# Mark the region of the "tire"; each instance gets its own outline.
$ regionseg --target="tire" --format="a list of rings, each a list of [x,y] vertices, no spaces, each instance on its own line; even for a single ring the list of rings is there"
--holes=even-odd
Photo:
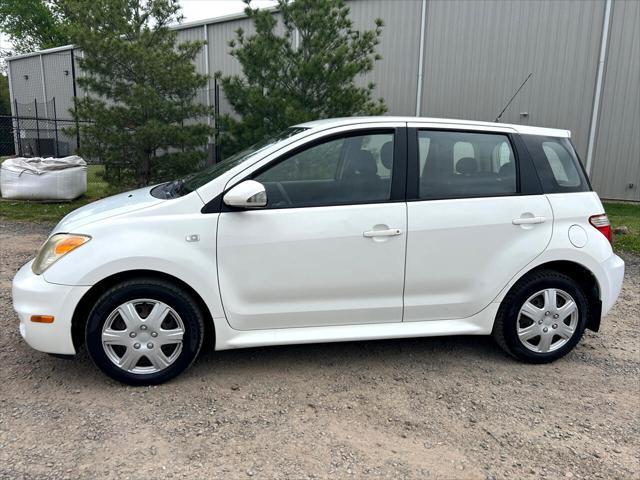
[[[122,383],[137,386],[163,383],[175,377],[191,365],[200,351],[204,336],[204,319],[199,307],[191,296],[170,282],[152,278],[141,278],[123,282],[114,286],[101,295],[88,317],[85,333],[88,352],[93,361],[105,374]]]
[[[572,350],[579,341],[585,329],[589,315],[589,303],[583,290],[577,282],[565,275],[552,270],[540,270],[525,276],[514,285],[502,302],[497,315],[492,334],[497,343],[509,354],[524,362],[541,364],[552,362],[562,357]],[[573,312],[571,301],[576,306]]]

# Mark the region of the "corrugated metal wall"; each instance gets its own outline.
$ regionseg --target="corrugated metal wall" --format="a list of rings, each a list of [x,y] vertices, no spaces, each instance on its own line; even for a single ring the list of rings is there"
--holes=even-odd
[[[204,41],[205,39],[204,26],[198,26],[196,27],[182,29],[178,30],[177,37],[179,42],[194,41]],[[204,52],[201,50],[197,55],[194,62],[198,73],[206,73],[206,62]]]
[[[219,71],[229,75],[241,73],[240,65],[236,59],[229,54],[230,48],[228,43],[235,38],[235,31],[240,28],[248,35],[252,34],[254,30],[252,22],[246,19],[239,19],[217,24],[212,24],[208,26],[209,46],[209,63],[212,75]]]
[[[73,84],[71,62],[71,49],[42,55],[42,68],[39,55],[16,59],[10,61],[10,71],[12,79],[12,113],[14,108],[13,102],[14,98],[20,103],[31,104],[36,100],[40,103],[45,101],[50,102],[55,97],[57,118],[72,118],[68,111],[73,106]],[[39,116],[45,116],[45,111],[39,111]],[[20,115],[26,115],[21,106]],[[54,111],[47,112],[51,117]],[[44,69],[44,79],[41,77]],[[32,110],[29,114],[36,114]]]
[[[68,51],[53,53],[49,55],[42,55],[45,75],[45,86],[48,100],[55,98],[56,108],[56,113],[59,118],[73,118],[69,111],[73,106],[73,86],[72,81],[71,50]],[[53,112],[48,112],[52,115]]]
[[[239,63],[233,56],[229,55],[230,48],[228,43],[236,37],[235,31],[240,28],[248,35],[253,34],[254,30],[252,22],[247,19],[239,19],[221,23],[208,25],[208,41],[209,63],[211,77],[218,72],[222,72],[225,75],[241,74],[241,69]],[[225,97],[222,91],[220,93],[220,113],[232,113],[232,109]]]
[[[593,96],[604,11],[602,2],[578,2],[570,0],[523,0],[515,2],[494,0],[486,1],[460,0],[451,2],[431,0],[428,5],[422,111],[425,116],[462,118],[492,121],[531,71],[532,77],[502,118],[503,122],[570,129],[577,148],[583,159],[586,154]]]
[[[416,0],[351,0],[349,4],[354,27],[359,30],[371,30],[375,28],[375,18],[382,18],[385,24],[378,50],[383,59],[375,63],[374,70],[357,81],[361,86],[373,81],[376,85],[374,98],[384,98],[390,115],[415,115],[419,46],[421,2]]]
[[[177,37],[179,42],[198,41],[205,41],[205,33],[204,26],[195,27],[179,30]],[[197,73],[206,74],[207,72],[207,67],[204,48],[197,55],[194,61]],[[208,87],[204,87],[197,95],[196,100],[200,103],[204,105],[208,104]]]
[[[12,61],[10,66],[12,94],[12,110],[14,114],[14,98],[20,103],[32,103],[36,100],[43,103],[43,94],[41,70],[40,60],[40,56],[32,56]],[[20,114],[25,115],[21,108]],[[36,112],[32,112],[28,115],[34,115]]]
[[[506,122],[570,129],[580,155],[585,160],[596,82],[596,75],[606,0],[455,0],[427,0],[421,115],[486,120],[493,120],[530,71],[534,75],[501,119]],[[610,39],[592,171],[593,186],[606,198],[640,200],[640,0],[613,0]],[[348,0],[356,29],[372,29],[375,18],[381,17],[385,23],[379,51],[383,57],[373,72],[358,80],[362,84],[371,80],[377,85],[375,95],[385,98],[389,114],[415,115],[416,107],[422,0]],[[249,35],[254,32],[252,23],[245,18],[207,24],[209,73],[213,75],[219,71],[226,75],[241,73],[237,60],[229,55],[229,42],[240,27]],[[11,60],[12,91],[19,102],[43,101],[39,56]],[[58,105],[71,106],[72,78],[62,73],[69,68],[68,51],[43,54],[47,100],[55,95]],[[180,40],[204,40],[204,26],[189,26],[178,30]],[[203,51],[196,60],[197,71],[204,72],[207,64]],[[231,112],[231,108],[221,92],[221,113]],[[198,98],[206,104],[206,90]]]
[[[602,197],[640,201],[640,3],[636,0],[616,0],[613,4],[608,51],[601,104],[600,118],[591,175],[594,185]]]

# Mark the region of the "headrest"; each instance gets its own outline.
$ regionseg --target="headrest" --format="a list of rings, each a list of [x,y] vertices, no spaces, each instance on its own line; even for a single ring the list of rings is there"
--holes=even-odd
[[[383,165],[388,169],[392,169],[393,157],[393,141],[389,141],[384,144],[380,150],[380,158]]]
[[[469,157],[465,157],[460,159],[459,159],[456,165],[456,172],[462,174],[467,175],[476,173],[478,169],[477,161],[473,158]]]
[[[371,152],[366,150],[360,150],[355,152],[348,166],[349,173],[354,174],[368,176],[375,175],[377,172],[376,162]]]
[[[515,163],[513,162],[508,162],[500,167],[498,174],[501,177],[513,176],[515,173]]]

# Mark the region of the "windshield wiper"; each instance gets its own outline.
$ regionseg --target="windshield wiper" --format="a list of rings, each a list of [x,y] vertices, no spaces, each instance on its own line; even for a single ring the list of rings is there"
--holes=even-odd
[[[179,196],[184,184],[184,179],[178,179],[180,180],[175,180],[167,183],[163,185],[163,192],[165,199],[170,199],[175,198]]]

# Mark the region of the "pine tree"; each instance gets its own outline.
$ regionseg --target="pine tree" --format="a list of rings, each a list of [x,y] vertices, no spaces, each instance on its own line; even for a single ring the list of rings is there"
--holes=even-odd
[[[66,14],[72,21],[71,37],[82,54],[79,59],[81,73],[77,84],[89,94],[77,97],[73,113],[78,122],[81,138],[81,154],[100,159],[105,165],[107,182],[141,185],[191,172],[202,164],[207,155],[203,147],[212,131],[206,124],[195,120],[209,114],[209,108],[195,101],[197,94],[208,85],[208,77],[197,73],[193,62],[204,42],[177,43],[176,32],[168,28],[169,24],[181,20],[178,3],[174,0],[68,0],[65,4]]]
[[[0,72],[0,115],[11,115],[10,99],[9,90],[8,77]]]
[[[382,58],[376,51],[382,31],[383,21],[377,18],[373,30],[356,31],[349,17],[349,9],[343,0],[279,0],[278,9],[282,19],[283,33],[277,33],[277,18],[271,11],[252,9],[249,0],[245,0],[246,6],[245,13],[252,19],[256,33],[248,37],[242,29],[236,30],[236,38],[230,42],[231,53],[239,62],[242,68],[242,75],[220,76],[224,94],[238,116],[224,115],[221,119],[222,131],[222,143],[225,153],[240,149],[294,124],[315,119],[359,115],[378,115],[387,111],[383,99],[373,100],[374,83],[361,87],[356,84],[356,78],[372,70],[375,62]]]

